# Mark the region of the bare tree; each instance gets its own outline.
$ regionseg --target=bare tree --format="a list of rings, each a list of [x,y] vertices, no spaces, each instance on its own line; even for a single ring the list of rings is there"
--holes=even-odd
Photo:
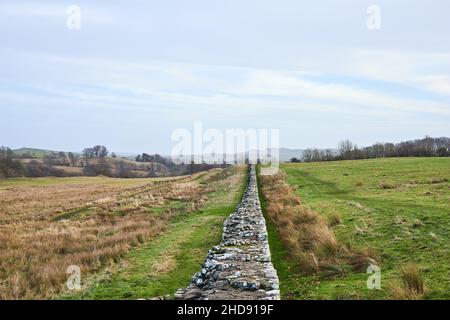
[[[338,145],[338,152],[342,159],[351,159],[352,157],[353,150],[354,150],[356,146],[353,143],[353,142],[348,139],[341,141]]]
[[[69,152],[68,155],[69,160],[71,165],[74,167],[76,166],[77,161],[77,157],[71,152]]]
[[[302,155],[302,160],[305,162],[309,162],[313,161],[313,150],[311,149],[308,149],[304,150],[304,151]]]

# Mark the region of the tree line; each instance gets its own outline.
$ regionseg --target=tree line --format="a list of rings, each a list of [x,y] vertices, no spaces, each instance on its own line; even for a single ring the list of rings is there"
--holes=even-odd
[[[172,160],[164,157],[158,154],[150,155],[146,153],[142,153],[142,155],[140,155],[136,156],[135,161],[138,162],[143,162],[160,163],[165,165],[168,167],[173,167],[175,164]]]
[[[126,178],[147,177],[155,177],[162,174],[167,175],[180,175],[189,174],[210,169],[218,166],[203,164],[176,164],[170,159],[157,154],[151,155],[147,153],[143,153],[131,160],[126,158],[118,158],[116,154],[109,151],[107,147],[101,145],[97,145],[92,147],[86,148],[79,154],[71,152],[50,152],[46,154],[40,159],[28,152],[23,154],[17,155],[9,148],[5,147],[0,147],[0,178],[24,177],[40,177],[53,176],[57,177],[74,176],[95,176],[102,175],[110,177]],[[82,168],[75,170],[69,170],[63,167]]]
[[[396,157],[450,157],[450,138],[443,137],[433,138],[428,136],[422,139],[411,140],[398,143],[376,143],[367,147],[360,148],[350,140],[344,140],[339,143],[336,150],[326,149],[328,150],[310,149],[306,149],[300,158],[292,158],[291,162],[309,162],[326,161],[349,160],[379,158]]]
[[[19,177],[24,175],[25,170],[22,164],[19,160],[13,160],[14,155],[12,149],[2,146],[0,148],[0,178],[4,178]]]

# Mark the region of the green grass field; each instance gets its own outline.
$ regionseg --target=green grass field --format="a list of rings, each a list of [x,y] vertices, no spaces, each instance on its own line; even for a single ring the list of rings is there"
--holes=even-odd
[[[56,152],[58,151],[53,151],[41,149],[31,148],[19,148],[21,149],[17,149],[13,150],[15,156],[30,155],[37,158],[43,158],[48,154],[53,153],[51,152]]]
[[[287,180],[305,205],[327,217],[337,214],[342,218],[342,223],[333,228],[339,240],[343,242],[372,247],[377,251],[381,260],[382,290],[368,290],[366,283],[369,275],[364,273],[350,273],[340,278],[329,280],[320,279],[316,276],[306,276],[298,273],[289,260],[272,224],[268,222],[269,235],[274,264],[279,274],[283,299],[390,299],[390,288],[397,281],[401,267],[410,264],[416,265],[420,270],[430,290],[425,299],[450,299],[450,158],[397,158],[353,161],[289,164],[282,165],[282,169],[287,175]]]

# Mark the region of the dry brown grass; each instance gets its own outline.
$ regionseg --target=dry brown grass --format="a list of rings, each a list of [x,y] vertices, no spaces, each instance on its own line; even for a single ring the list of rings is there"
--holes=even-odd
[[[70,265],[79,265],[83,275],[97,270],[117,260],[132,247],[148,241],[163,232],[169,221],[175,214],[182,214],[196,210],[208,199],[208,194],[216,190],[221,182],[219,176],[221,169],[172,180],[157,180],[143,184],[138,182],[134,185],[122,184],[63,184],[43,186],[26,186],[0,189],[0,299],[49,298],[59,293],[63,288],[68,276],[65,272]],[[174,199],[188,204],[181,209],[167,208],[163,214],[153,214],[150,209],[167,205]],[[217,182],[205,184],[201,183],[205,178]]]
[[[419,270],[416,266],[412,265],[408,265],[401,268],[400,275],[400,281],[394,284],[391,288],[392,295],[393,299],[398,300],[421,300],[428,290],[425,284],[425,282]]]
[[[331,228],[332,227],[342,224],[342,218],[339,213],[335,212],[328,216],[328,224]]]
[[[433,178],[428,182],[432,184],[437,184],[449,182],[449,179],[447,178],[442,178],[438,177],[440,178]]]
[[[385,183],[381,183],[380,186],[381,189],[395,189],[397,186],[391,183],[383,182]]]
[[[177,251],[170,251],[172,252],[167,252],[162,256],[154,263],[151,266],[151,274],[154,275],[158,275],[165,274],[169,273],[175,269],[177,265],[176,258],[175,258],[178,253]]]
[[[288,249],[291,256],[297,263],[300,269],[306,273],[319,273],[325,277],[331,277],[344,273],[343,265],[350,265],[355,271],[360,271],[375,261],[373,251],[356,249],[340,244],[330,226],[341,223],[341,218],[337,213],[331,216],[329,221],[316,212],[307,207],[302,205],[300,199],[294,194],[293,190],[285,181],[285,173],[280,173],[274,176],[261,176],[262,191],[267,203],[267,214],[274,223],[283,242]]]

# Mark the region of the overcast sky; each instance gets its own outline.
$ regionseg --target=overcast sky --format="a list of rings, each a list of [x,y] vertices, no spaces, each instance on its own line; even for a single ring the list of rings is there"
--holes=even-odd
[[[379,141],[395,141],[426,136],[450,136],[450,2],[446,0],[405,0],[367,1],[363,0],[307,1],[224,0],[156,1],[119,0],[99,1],[39,1],[1,0],[0,8],[0,143],[16,148],[24,146],[76,151],[93,144],[103,144],[118,152],[170,152],[172,130],[179,128],[191,129],[194,120],[202,120],[205,128],[279,128],[281,137],[280,144],[285,147],[335,147],[339,140],[349,138],[363,146]],[[66,25],[68,5],[78,5],[81,10],[81,30],[69,30]],[[374,3],[381,9],[381,30],[367,29],[367,8]]]

